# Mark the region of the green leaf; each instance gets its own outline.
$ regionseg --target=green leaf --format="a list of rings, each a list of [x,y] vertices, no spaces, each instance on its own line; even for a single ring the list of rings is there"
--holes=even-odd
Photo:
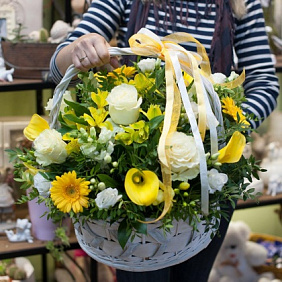
[[[65,116],[64,114],[64,118],[65,118],[73,122],[85,125],[89,125],[88,124],[83,118],[80,118],[70,114],[66,114]]]
[[[140,222],[135,222],[134,224],[133,222],[133,226],[136,230],[138,234],[139,233],[142,234],[147,235],[147,224]]]
[[[161,116],[157,116],[152,119],[148,122],[149,124],[150,130],[151,132],[155,129],[159,127],[160,123],[164,120],[164,115],[159,115]]]
[[[131,233],[131,229],[129,225],[127,223],[126,219],[123,219],[120,224],[118,230],[118,240],[122,248],[124,249],[125,246],[130,237]]]
[[[105,174],[97,174],[97,178],[98,177],[100,181],[104,182],[107,187],[110,187],[115,188],[119,186],[121,184],[115,180],[111,177]]]
[[[70,106],[75,112],[77,116],[81,116],[85,113],[89,114],[90,116],[90,112],[89,109],[82,104],[80,103],[70,101],[66,100],[64,100],[66,104]]]

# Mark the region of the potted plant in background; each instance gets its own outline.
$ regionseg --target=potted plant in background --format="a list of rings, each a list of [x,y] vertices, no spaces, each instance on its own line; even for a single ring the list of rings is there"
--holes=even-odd
[[[43,28],[38,31],[34,31],[27,35],[23,34],[24,27],[20,24],[18,26],[14,31],[14,39],[9,40],[2,38],[1,42],[2,54],[7,68],[14,68],[14,72],[13,76],[16,78],[31,79],[39,79],[46,78],[46,73],[48,75],[50,59],[58,45],[67,35],[72,29],[69,24],[62,21],[56,21],[52,27],[49,34],[47,30]]]

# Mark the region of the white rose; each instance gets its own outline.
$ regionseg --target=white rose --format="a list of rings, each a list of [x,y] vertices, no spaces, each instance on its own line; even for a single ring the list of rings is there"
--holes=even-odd
[[[212,73],[212,77],[213,79],[215,84],[220,84],[225,83],[226,79],[226,76],[224,74],[220,73],[214,73],[213,75]]]
[[[143,73],[147,73],[146,72],[150,73],[154,71],[156,64],[156,59],[151,58],[147,58],[147,59],[140,60],[137,65],[138,65],[138,66]]]
[[[170,160],[172,175],[172,180],[187,181],[196,177],[199,173],[199,159],[198,152],[194,138],[185,134],[181,132],[175,132],[170,135],[168,140],[168,144],[170,148]]]
[[[138,100],[138,93],[136,88],[132,85],[125,84],[121,84],[113,88],[106,100],[109,104],[109,111],[111,118],[116,124],[127,125],[131,124],[136,122],[139,116],[139,112],[140,106],[142,102],[141,96]]]
[[[34,177],[34,186],[38,191],[40,196],[47,197],[48,197],[50,192],[49,191],[51,187],[51,182],[49,181],[45,178],[39,173],[37,173]]]
[[[64,112],[64,108],[68,106],[67,105],[64,100],[71,101],[73,101],[71,94],[71,92],[67,90],[63,95],[62,101],[60,107],[60,111],[63,112]],[[47,103],[46,108],[45,106],[45,110],[50,111],[52,110],[53,104],[53,98],[50,98]]]
[[[212,195],[216,190],[221,191],[225,183],[227,183],[228,179],[228,177],[227,175],[223,173],[219,173],[218,170],[217,170],[213,168],[209,171],[208,172],[208,180],[210,187],[209,191]]]
[[[115,205],[122,197],[121,195],[118,195],[118,190],[115,188],[108,188],[98,193],[96,198],[95,201],[99,209],[107,209]]]
[[[66,144],[62,139],[62,138],[61,134],[54,129],[46,129],[35,139],[34,144],[33,142],[35,151],[36,161],[43,166],[47,166],[53,163],[59,163],[57,164],[63,163],[66,159],[67,157]]]

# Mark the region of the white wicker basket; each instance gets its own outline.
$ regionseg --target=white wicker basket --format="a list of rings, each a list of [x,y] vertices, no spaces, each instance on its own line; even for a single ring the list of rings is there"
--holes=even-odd
[[[143,271],[151,271],[171,266],[182,262],[192,257],[208,246],[211,241],[211,237],[212,229],[205,233],[205,227],[203,223],[198,223],[198,231],[194,231],[192,227],[187,222],[181,221],[174,221],[172,229],[168,232],[164,232],[163,228],[160,228],[161,223],[159,222],[148,225],[147,235],[135,236],[134,240],[127,243],[124,249],[121,248],[117,238],[118,222],[111,224],[109,222],[93,220],[84,221],[80,220],[74,224],[76,236],[81,247],[88,255],[99,262],[122,270],[138,272]]]
[[[127,243],[124,249],[122,249],[117,239],[119,222],[111,224],[105,221],[85,220],[81,219],[80,221],[75,223],[75,234],[81,247],[89,256],[98,261],[116,268],[128,271],[150,271],[160,269],[180,263],[192,257],[208,246],[211,241],[211,233],[217,231],[210,229],[206,233],[204,222],[200,222],[196,232],[187,222],[181,221],[174,221],[172,229],[168,232],[164,232],[160,222],[152,223],[147,226],[148,230],[146,235],[135,236],[134,240]],[[56,127],[59,110],[63,95],[73,76],[77,75],[78,71],[72,65],[67,71],[64,77],[55,90],[53,101],[53,107],[50,114],[51,119],[50,126],[52,128]],[[109,50],[111,55],[129,55],[133,53],[127,48],[113,48]],[[222,119],[220,108],[220,102],[215,99],[210,98],[210,103],[216,104],[212,107],[217,110],[216,114],[219,120]]]

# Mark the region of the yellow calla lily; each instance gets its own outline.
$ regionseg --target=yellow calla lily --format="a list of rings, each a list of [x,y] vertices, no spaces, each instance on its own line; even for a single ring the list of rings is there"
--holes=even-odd
[[[234,163],[239,161],[241,157],[246,144],[246,140],[245,136],[238,131],[235,131],[232,136],[227,145],[219,151],[219,155],[218,160],[221,163]]]
[[[37,114],[34,114],[31,119],[29,124],[23,131],[25,136],[28,140],[33,141],[40,135],[40,133],[46,129],[50,129],[49,125],[47,121]]]
[[[157,176],[154,172],[150,171],[141,171],[135,168],[132,168],[127,172],[125,180],[125,189],[127,194],[131,201],[138,205],[142,205],[149,206],[157,199],[159,187],[159,180]]]

